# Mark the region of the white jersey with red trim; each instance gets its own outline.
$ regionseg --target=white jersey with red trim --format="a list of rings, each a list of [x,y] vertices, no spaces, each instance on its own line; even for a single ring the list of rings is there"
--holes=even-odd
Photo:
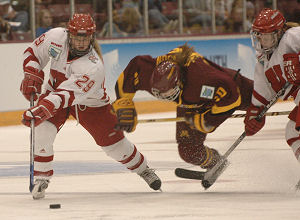
[[[269,59],[264,55],[262,56],[257,56],[258,61],[255,68],[254,77],[254,89],[252,97],[252,103],[256,106],[260,106],[268,104],[271,99],[283,86],[287,81],[284,73],[283,64],[283,55],[287,53],[298,53],[300,50],[300,27],[295,27],[287,30],[281,39],[279,44]],[[288,99],[292,94],[295,94],[297,87],[293,86],[289,86],[285,93],[281,98],[284,100]]]
[[[102,61],[93,48],[88,54],[81,57],[78,57],[72,60],[68,60],[69,51],[69,47],[67,30],[64,28],[54,28],[39,37],[28,47],[24,53],[24,59],[23,68],[30,66],[39,70],[39,71],[43,69],[51,58],[50,74],[48,84],[46,85],[46,89],[52,92],[45,98],[54,103],[56,109],[63,108],[77,104],[84,105],[91,107],[98,107],[106,105],[110,102],[104,86],[105,76],[104,66]]]

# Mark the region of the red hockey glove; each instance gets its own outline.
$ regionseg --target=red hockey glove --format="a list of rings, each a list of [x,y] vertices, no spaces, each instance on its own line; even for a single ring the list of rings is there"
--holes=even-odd
[[[26,99],[30,101],[30,97],[33,92],[34,96],[34,100],[37,100],[37,94],[40,94],[41,92],[41,88],[43,83],[44,77],[44,72],[42,71],[38,71],[38,69],[34,68],[29,66],[24,68],[24,78],[22,81],[20,88],[20,90]]]
[[[127,132],[132,132],[136,129],[137,121],[137,115],[134,103],[131,99],[125,98],[119,98],[121,99],[117,99],[112,105],[113,110],[117,117],[118,122],[117,123],[115,126],[115,129],[118,130],[123,130]]]
[[[260,130],[261,130],[265,123],[265,116],[264,116],[259,120],[256,119],[256,118],[262,110],[264,107],[265,106],[258,107],[251,104],[249,108],[247,110],[246,116],[244,120],[245,127],[245,131],[247,136],[251,136],[255,134]]]
[[[300,85],[300,69],[299,54],[284,54],[283,57],[284,63],[283,61],[284,67],[284,73],[288,81],[292,84],[296,85]]]
[[[33,118],[35,122],[36,123],[34,123],[36,127],[44,121],[54,116],[55,111],[55,107],[53,103],[50,101],[46,99],[43,99],[39,101],[37,105],[27,110],[23,113],[23,116],[22,123],[26,126],[30,127],[31,121]]]

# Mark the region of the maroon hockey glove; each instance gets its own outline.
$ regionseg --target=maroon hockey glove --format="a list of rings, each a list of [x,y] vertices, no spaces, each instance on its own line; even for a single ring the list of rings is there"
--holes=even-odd
[[[34,100],[37,100],[37,94],[40,94],[41,92],[41,88],[43,83],[44,77],[44,72],[42,71],[38,71],[38,69],[34,68],[29,66],[24,68],[24,78],[22,81],[20,88],[20,90],[26,99],[30,101],[30,98],[31,94],[34,94]]]
[[[39,101],[37,105],[27,110],[23,113],[23,116],[22,123],[26,126],[30,127],[31,121],[33,118],[35,122],[36,123],[34,123],[36,127],[44,121],[54,116],[55,111],[55,107],[53,103],[50,101],[46,99],[43,99]]]
[[[214,131],[216,127],[214,126],[208,125],[205,119],[205,115],[210,111],[208,110],[203,113],[196,113],[186,112],[186,114],[184,116],[185,119],[188,124],[194,129],[196,129],[204,133],[210,133]]]
[[[255,134],[260,130],[261,130],[265,123],[265,116],[264,116],[259,120],[256,119],[256,118],[262,110],[264,107],[265,106],[258,107],[251,104],[249,108],[247,110],[246,116],[244,120],[245,127],[245,131],[247,136],[251,136]]]
[[[299,54],[284,54],[283,57],[284,63],[283,61],[284,67],[284,73],[287,79],[290,83],[298,86],[299,84],[300,86],[300,69]]]

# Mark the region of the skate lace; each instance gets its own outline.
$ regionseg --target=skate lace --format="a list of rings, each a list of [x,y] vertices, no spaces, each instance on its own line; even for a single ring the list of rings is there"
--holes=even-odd
[[[153,172],[156,170],[152,169],[149,169],[149,168],[147,169],[140,174],[141,177],[149,184],[153,183],[155,180],[159,180],[159,179],[155,173]]]

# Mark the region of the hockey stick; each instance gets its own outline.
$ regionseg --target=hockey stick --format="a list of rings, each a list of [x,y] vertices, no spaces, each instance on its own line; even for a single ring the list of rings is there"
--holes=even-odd
[[[31,193],[34,185],[34,156],[35,138],[35,132],[34,119],[31,120],[30,129],[30,182],[29,189]],[[30,107],[31,109],[34,105],[34,94],[32,94],[30,98]]]
[[[222,159],[210,170],[205,173],[204,178],[202,182],[202,184],[206,189],[210,187],[216,180],[221,174],[224,170],[222,167],[226,166],[227,160],[226,161],[227,158],[231,153],[241,142],[246,136],[246,132],[244,131],[232,145],[222,157]],[[283,95],[286,89],[290,84],[287,81],[286,83],[277,93],[264,108],[256,118],[256,120],[260,120],[265,114],[272,105],[277,101],[279,97]],[[218,173],[221,169],[222,172]]]
[[[149,119],[142,119],[138,120],[138,123],[142,123],[159,122],[181,122],[185,121],[184,117],[178,117],[176,118],[167,118]],[[274,116],[283,115],[287,115],[291,112],[289,111],[283,111],[281,112],[269,112],[264,115],[269,116]],[[229,118],[242,118],[246,116],[246,114],[234,114]]]

